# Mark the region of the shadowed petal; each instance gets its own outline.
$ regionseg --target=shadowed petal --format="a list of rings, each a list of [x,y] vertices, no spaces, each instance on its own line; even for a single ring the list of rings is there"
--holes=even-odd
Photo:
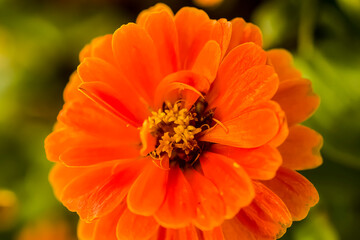
[[[94,57],[99,58],[113,65],[115,65],[114,54],[113,56],[112,45],[112,34],[106,34],[108,35],[98,37],[93,39],[90,44],[86,45],[82,50],[79,55],[80,62],[84,62],[85,58]]]
[[[317,108],[320,102],[319,96],[314,93],[310,81],[306,79],[294,79],[292,80],[287,80],[280,83],[278,91],[274,97],[273,100],[279,103],[281,107],[286,113],[287,119],[289,126],[302,122],[308,118]]]
[[[250,23],[246,23],[243,18],[235,18],[231,21],[232,29],[232,33],[231,38],[228,49],[228,52],[232,50],[235,47],[241,44],[248,42],[252,42],[260,46],[262,46],[262,34],[259,28],[255,25]]]
[[[173,17],[174,15],[170,7],[169,8],[166,4],[160,3],[158,3],[153,6],[149,8],[142,11],[138,16],[136,20],[136,23],[142,26],[145,24],[149,16],[153,15],[152,14],[160,12],[165,11],[171,16]]]
[[[202,236],[204,240],[224,240],[226,239],[223,234],[223,232],[221,227],[216,227],[211,230],[207,231],[202,231]]]
[[[178,228],[187,226],[196,215],[196,208],[195,210],[196,202],[192,189],[189,183],[184,176],[178,165],[170,169],[166,195],[163,203],[159,210],[155,214],[155,219],[163,226],[169,228]]]
[[[154,42],[147,32],[141,27],[132,23],[122,26],[117,30],[116,30],[113,36],[113,49],[116,61],[120,71],[134,88],[151,106],[152,104],[156,87],[162,78],[159,60],[156,48]]]
[[[114,168],[113,164],[109,165],[102,165],[97,168],[93,167],[88,171],[77,177],[66,186],[61,197],[61,200],[68,209],[72,211],[76,211],[83,220],[90,221],[94,219],[105,215],[112,211],[125,197],[131,185],[138,175],[141,170],[141,166],[145,164],[144,160],[129,160],[118,164]]]
[[[176,27],[173,18],[173,16],[165,9],[157,12],[153,12],[148,16],[146,20],[143,24],[144,28],[148,33],[153,40],[156,49],[159,57],[159,62],[161,67],[162,75],[165,76],[178,70],[179,68],[179,50],[178,37]]]
[[[51,170],[49,176],[49,181],[51,184],[53,188],[56,198],[60,199],[63,192],[67,184],[68,184],[78,176],[83,174],[84,172],[88,171],[89,168],[81,167],[74,168],[70,168],[61,163],[57,163]]]
[[[257,239],[275,239],[274,236],[276,236],[276,239],[281,237],[285,233],[286,229],[292,224],[292,221],[290,213],[283,201],[275,194],[263,185],[263,184],[253,181],[256,194],[254,199],[252,203],[248,206],[244,208],[238,213],[236,217],[240,223],[244,225],[253,236]]]
[[[227,220],[225,220],[221,226],[222,231],[225,239],[240,240],[260,240],[257,236],[253,236],[255,235],[235,217],[234,218]],[[261,240],[265,240],[266,239],[261,239]],[[271,238],[267,239],[270,240],[270,239]]]
[[[198,32],[202,25],[206,23],[210,20],[208,16],[204,11],[194,8],[188,7],[184,7],[179,10],[176,14],[174,19],[178,33],[179,41],[179,51],[180,61],[182,64],[182,70],[185,66],[185,61],[191,52],[191,47],[194,40],[199,37]]]
[[[207,152],[202,155],[199,160],[205,177],[212,181],[217,187],[224,201],[226,209],[226,218],[231,218],[243,207],[248,205],[252,200],[254,196],[254,191],[250,179],[242,167],[232,160],[228,158],[218,154]]]
[[[119,219],[116,229],[116,234],[118,239],[125,239],[138,240],[149,239],[153,235],[154,235],[159,227],[159,224],[155,221],[153,217],[149,217],[133,214],[127,207]]]
[[[278,148],[283,158],[283,166],[295,170],[303,170],[317,167],[322,164],[322,158],[320,154],[320,150],[322,146],[323,142],[322,136],[313,130],[307,127],[299,125],[294,125],[289,130],[289,135],[285,142]]]
[[[220,47],[216,41],[212,40],[208,41],[200,52],[198,56],[195,61],[194,65],[192,67],[192,71],[201,75],[208,79],[209,83],[212,83],[216,77],[219,64],[220,63],[221,51]]]
[[[149,216],[154,214],[159,208],[163,202],[165,197],[169,171],[161,169],[154,164],[150,164],[136,180],[133,184],[129,191],[127,198],[127,203],[128,207],[133,213],[140,214],[145,216]],[[152,160],[148,158],[148,162]]]
[[[276,177],[273,179],[268,181],[264,181],[264,184],[268,187],[281,198],[286,205],[289,210],[294,221],[298,221],[304,219],[307,215],[310,208],[316,204],[319,200],[319,196],[313,184],[300,174],[292,170],[284,168],[280,168],[277,173]]]
[[[247,149],[241,148],[237,148],[218,144],[214,144],[209,151],[220,154],[232,159],[237,163],[242,166],[245,171],[251,179],[255,179],[264,180],[271,179],[275,176],[276,172],[282,163],[282,158],[280,154],[276,148],[269,145],[265,145],[258,148]]]
[[[93,239],[100,240],[117,240],[116,232],[116,228],[119,220],[126,210],[126,203],[127,202],[123,201],[116,207],[114,211],[105,216],[102,217],[97,220],[95,220],[96,222],[95,229],[92,231],[94,231],[94,235]]]
[[[47,158],[51,161],[58,162],[60,161],[60,156],[63,152],[72,148],[75,146],[93,146],[99,142],[94,140],[96,139],[90,137],[82,132],[78,132],[71,129],[63,127],[49,134],[45,140],[45,146],[46,154]]]
[[[115,61],[112,48],[112,34],[108,34],[102,37],[96,38],[91,42],[91,57],[93,57],[100,58],[113,65],[115,65]]]
[[[199,54],[207,43],[210,41],[214,41],[218,43],[221,52],[219,57],[222,59],[227,49],[231,36],[231,24],[225,19],[218,20],[210,20],[204,23],[199,29],[196,37],[192,43],[190,49],[189,54],[188,54],[184,64],[186,69],[192,68],[196,60],[199,56]]]
[[[192,222],[196,227],[202,230],[210,230],[217,226],[221,224],[224,219],[225,215],[225,206],[219,191],[215,185],[209,180],[201,174],[194,170],[185,171],[185,176],[190,184],[193,190],[197,202],[196,209],[196,215]]]
[[[193,225],[189,225],[189,226],[177,229],[166,228],[160,227],[158,231],[150,240],[199,240],[202,238],[198,238],[198,231]]]
[[[71,74],[70,79],[66,86],[64,90],[63,97],[65,101],[66,102],[77,99],[82,98],[86,98],[85,96],[78,91],[78,87],[82,82],[79,76],[78,75],[77,71],[76,71]]]
[[[286,80],[300,78],[301,76],[301,72],[294,67],[293,64],[293,59],[291,53],[284,49],[273,49],[268,51],[267,50],[267,55],[270,60],[270,62],[274,67],[276,71],[279,76],[280,81],[284,81]]]

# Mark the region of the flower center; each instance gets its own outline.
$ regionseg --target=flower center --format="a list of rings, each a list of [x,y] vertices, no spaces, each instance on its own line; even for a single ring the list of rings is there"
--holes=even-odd
[[[200,98],[192,107],[190,110],[182,107],[181,101],[176,102],[173,106],[169,101],[164,103],[162,108],[157,111],[152,112],[152,116],[148,117],[143,124],[143,128],[146,127],[149,134],[151,134],[156,140],[155,149],[147,154],[156,160],[161,160],[165,157],[168,157],[170,165],[178,163],[181,167],[185,167],[185,165],[193,165],[196,161],[205,147],[206,143],[198,140],[199,137],[202,131],[209,128],[212,124],[213,111],[205,111],[207,103]]]

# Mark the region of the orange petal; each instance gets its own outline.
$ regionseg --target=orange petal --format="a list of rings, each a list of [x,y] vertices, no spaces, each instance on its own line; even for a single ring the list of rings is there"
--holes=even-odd
[[[57,142],[61,142],[64,143],[64,142],[60,140],[63,138],[63,131],[61,128],[55,131],[54,131],[46,137],[44,144],[45,148],[46,157],[49,161],[58,162],[60,161],[59,157],[62,152],[62,149],[59,150],[58,145],[53,143]]]
[[[104,164],[99,166],[88,168],[90,167],[68,167],[61,163],[57,163],[51,171],[49,176],[49,180],[54,190],[55,194],[57,198],[61,199],[66,188],[71,182],[75,181],[78,177],[90,174],[92,174],[92,170],[94,173],[98,170],[100,170],[99,174],[102,174],[103,178],[105,178],[111,175],[111,171],[112,167],[108,164]],[[83,187],[88,189],[93,186],[87,185]]]
[[[86,44],[80,52],[79,55],[79,61],[82,62],[85,58],[90,57],[91,57],[91,44]]]
[[[47,159],[51,161],[58,162],[61,154],[72,147],[77,146],[83,146],[92,145],[94,142],[94,138],[88,137],[90,136],[83,134],[85,133],[75,131],[67,128],[62,128],[49,134],[45,140],[45,148]]]
[[[51,161],[57,162],[60,160],[65,162],[70,165],[72,161],[74,165],[93,164],[105,160],[113,160],[115,156],[120,157],[120,159],[127,158],[131,156],[139,157],[140,145],[139,137],[129,132],[124,131],[122,134],[116,135],[118,131],[114,131],[115,136],[108,137],[105,134],[102,136],[98,134],[88,134],[75,128],[64,127],[51,133],[45,140],[46,157]],[[123,149],[126,145],[131,149]],[[130,138],[126,139],[120,136],[126,136]],[[98,154],[92,156],[88,151],[92,154]],[[100,155],[104,153],[104,157]],[[124,134],[128,132],[128,135]],[[114,149],[118,147],[120,149]],[[100,159],[94,159],[98,157]],[[123,152],[122,150],[127,150]]]
[[[208,231],[221,224],[224,219],[225,215],[225,206],[221,196],[216,186],[209,180],[195,170],[190,169],[185,172],[185,176],[190,184],[194,192],[197,204],[196,207],[196,215],[192,222],[196,227],[202,230],[208,230]]]
[[[77,233],[79,240],[92,240],[94,235],[94,231],[96,226],[96,223],[98,222],[94,221],[90,223],[86,223],[85,221],[79,220],[78,226],[77,229]]]
[[[49,180],[53,188],[55,196],[56,196],[59,200],[61,196],[67,184],[68,184],[79,175],[83,174],[88,168],[83,168],[85,167],[79,168],[71,168],[67,167],[61,163],[58,163],[54,165],[54,166],[51,170],[49,176]]]
[[[248,205],[252,200],[254,196],[254,191],[250,179],[246,173],[239,164],[228,158],[224,156],[215,153],[207,152],[200,157],[200,163],[205,177],[212,181],[217,187],[222,197],[225,204],[226,210],[226,219],[231,218],[243,207]]]
[[[200,95],[208,90],[210,86],[209,82],[206,78],[195,73],[190,71],[180,71],[169,75],[162,80],[156,90],[155,99],[155,103],[156,109],[159,109],[165,101],[175,102],[179,99],[183,99],[186,106],[191,106],[197,99]]]
[[[140,127],[142,123],[145,118],[139,116],[132,113],[127,107],[127,105],[130,105],[129,102],[125,102],[117,98],[117,93],[108,85],[104,83],[100,82],[86,82],[88,83],[83,83],[79,86],[79,90],[101,107],[111,113],[120,118],[129,124],[135,127]]]
[[[291,53],[284,49],[274,49],[267,51],[267,54],[271,64],[273,65],[276,71],[279,76],[280,81],[283,81],[296,78],[300,78],[301,76],[301,72],[294,67],[293,64],[293,59]]]
[[[86,204],[85,202],[92,192],[99,188],[103,185],[105,185],[108,179],[111,178],[113,165],[105,164],[99,166],[90,168],[86,168],[85,171],[79,172],[78,171],[78,175],[73,175],[69,182],[65,185],[61,195],[60,199],[67,208],[71,211],[81,211]],[[86,213],[83,213],[84,209],[81,215],[82,219],[88,222],[87,218],[85,217]],[[59,180],[54,179],[55,183]],[[64,173],[68,172],[67,168]],[[89,219],[89,220],[93,220],[95,218]],[[84,202],[81,204],[80,202]],[[69,172],[72,173],[72,171]]]
[[[135,181],[129,191],[127,198],[127,204],[129,209],[134,213],[139,214],[145,216],[149,216],[154,214],[159,208],[163,202],[165,197],[169,171],[161,169],[153,164],[150,164]],[[149,157],[147,161],[151,161]]]
[[[157,233],[150,239],[153,240],[199,240],[198,235],[198,231],[193,225],[189,225],[189,226],[183,228],[173,229],[160,227]]]
[[[102,164],[98,168],[93,167],[87,172],[77,177],[67,185],[61,197],[61,200],[66,207],[71,211],[77,211],[82,220],[91,221],[94,219],[105,215],[112,211],[125,197],[131,185],[140,173],[143,166],[146,163],[145,160],[130,160],[128,161],[123,161],[114,167],[113,164],[109,165]]]
[[[208,41],[200,52],[198,56],[195,61],[194,65],[192,67],[192,71],[201,75],[208,79],[209,83],[212,83],[216,77],[221,55],[221,50],[217,42],[212,40]]]
[[[277,112],[278,114],[279,126],[279,130],[275,137],[269,142],[269,146],[270,145],[274,147],[277,147],[283,143],[286,139],[288,136],[289,132],[288,125],[286,120],[285,113],[281,110]]]
[[[235,218],[227,220],[225,220],[221,226],[222,231],[223,233],[224,239],[241,240],[266,240],[264,239],[256,238],[252,232],[248,230],[249,229],[245,226],[235,217]]]
[[[232,34],[228,49],[228,53],[230,51],[237,46],[244,43],[248,42],[252,42],[256,44],[261,47],[262,45],[262,34],[260,30],[257,26],[250,23],[246,23],[243,18],[236,18],[232,20],[231,19],[232,30]]]
[[[275,137],[279,130],[279,122],[277,114],[270,108],[260,106],[257,110],[254,106],[253,110],[245,111],[237,117],[230,120],[221,121],[223,126],[217,125],[213,128],[206,131],[200,140],[209,142],[218,143],[225,145],[242,148],[253,148],[261,146],[269,142],[273,138]]]
[[[167,228],[179,228],[187,226],[196,215],[196,201],[191,186],[186,179],[183,174],[181,169],[177,166],[171,168],[167,185],[167,190],[166,195],[164,201],[162,205],[155,215],[155,219],[163,226]]]
[[[116,234],[118,239],[126,239],[139,240],[148,239],[155,234],[159,227],[159,224],[155,221],[153,217],[149,217],[133,214],[129,209],[125,209],[125,210],[119,220],[116,229]]]
[[[64,163],[69,166],[87,166],[102,163],[108,161],[118,160],[125,159],[131,159],[139,157],[140,147],[138,143],[125,143],[109,146],[102,146],[88,147],[90,146],[82,147],[75,147],[71,148],[64,152],[60,156],[60,160]]]
[[[170,7],[169,8],[166,4],[160,3],[158,3],[153,6],[147,9],[142,11],[138,16],[135,22],[143,27],[147,20],[152,14],[160,12],[165,11],[171,16],[173,17],[174,14],[173,13]]]
[[[172,230],[176,232],[175,234],[175,238],[173,239],[182,240],[195,240],[199,239],[197,235],[198,230],[193,226],[191,225],[187,227],[174,230]]]
[[[265,65],[266,61],[266,55],[265,51],[258,46],[253,43],[245,43],[234,48],[223,60],[220,66],[218,71],[218,75],[215,81],[213,82],[211,91],[208,94],[207,98],[210,106],[218,97],[223,96],[227,92],[229,88],[229,81],[233,80],[235,76],[240,76],[244,73],[249,69],[255,66],[260,65]]]
[[[289,130],[289,135],[285,142],[278,148],[283,158],[283,166],[295,170],[302,170],[309,169],[317,167],[322,164],[322,158],[320,154],[320,150],[323,143],[323,139],[321,135],[313,130],[307,127],[299,125],[294,125]]]
[[[212,40],[218,43],[221,51],[220,55],[220,59],[222,59],[225,53],[229,43],[231,36],[231,23],[224,19],[217,20],[210,20],[206,22],[199,29],[197,33],[197,37],[193,41],[190,48],[190,51],[185,60],[185,68],[187,69],[192,68],[196,60],[199,56],[199,54],[207,43]]]
[[[273,110],[277,116],[278,119],[279,129],[277,133],[274,137],[268,144],[274,147],[277,147],[283,143],[287,137],[289,132],[288,127],[287,121],[285,113],[281,108],[279,104],[273,101],[268,101],[266,102],[261,103],[256,107],[263,107],[268,108]]]
[[[220,25],[220,34],[218,34],[219,37],[215,39],[219,44],[220,45],[222,54],[221,55],[221,59],[223,59],[227,51],[231,40],[232,32],[232,26],[230,22],[229,22],[225,19],[219,19],[218,22]]]
[[[53,131],[57,131],[62,129],[66,127],[66,125],[62,123],[57,121],[54,125],[53,130]]]
[[[144,122],[141,128],[140,133],[141,146],[140,153],[141,156],[146,156],[156,148],[156,144],[157,140],[156,137],[151,134],[151,130],[149,127],[150,123],[148,121],[144,121]]]
[[[122,26],[117,30],[116,30],[113,36],[113,49],[114,55],[119,67],[119,71],[124,75],[126,79],[129,79],[131,84],[146,101],[152,105],[154,95],[157,84],[159,83],[163,76],[161,75],[159,59],[155,45],[152,39],[146,31],[141,26],[131,23]]]
[[[217,81],[227,81],[228,87],[218,98],[216,102],[211,104],[210,108],[216,107],[216,116],[226,116],[227,119],[237,116],[244,108],[262,101],[270,100],[276,92],[278,88],[278,78],[273,68],[264,64],[263,66],[256,66],[239,75],[235,72],[230,79],[221,79],[220,75]]]
[[[310,208],[316,204],[319,200],[319,196],[314,186],[304,177],[300,174],[292,170],[285,168],[280,168],[277,173],[276,177],[273,179],[268,181],[264,181],[264,184],[268,187],[281,198],[286,205],[289,210],[294,221],[298,221],[304,219],[307,215]]]
[[[311,85],[311,81],[304,79],[294,79],[292,80],[288,80],[280,83],[278,91],[274,97],[273,100],[279,103],[281,107],[286,113],[287,119],[289,126],[299,123],[305,120],[316,110],[319,105],[320,101],[319,96],[314,93]]]
[[[252,203],[248,206],[242,209],[236,216],[240,223],[244,225],[253,236],[257,239],[276,239],[281,237],[285,233],[287,228],[292,224],[292,220],[289,211],[283,201],[275,194],[263,185],[263,184],[253,181],[256,194],[254,199]]]
[[[68,127],[85,133],[93,136],[100,137],[103,139],[111,139],[111,143],[116,142],[124,142],[124,139],[120,140],[119,136],[126,136],[126,141],[135,142],[139,142],[139,136],[138,129],[128,124],[124,121],[105,110],[101,107],[86,97],[87,98],[74,100],[69,102],[65,103],[57,118],[58,121],[64,124]]]
[[[66,86],[64,90],[63,97],[66,103],[67,102],[73,100],[73,99],[84,98],[84,96],[78,91],[78,87],[82,82],[78,75],[78,74],[76,71],[71,74],[70,79]]]
[[[91,43],[91,57],[94,57],[99,58],[113,65],[115,65],[115,61],[112,48],[112,34],[109,34],[104,36],[93,39]]]
[[[126,201],[123,201],[121,204],[116,207],[114,211],[100,218],[96,221],[96,225],[94,230],[94,235],[93,239],[100,240],[117,240],[116,230],[119,219],[123,215],[126,210]]]
[[[83,82],[101,82],[105,85],[110,86],[114,93],[116,98],[123,102],[125,107],[134,115],[140,116],[137,118],[145,119],[149,113],[148,108],[149,104],[142,98],[138,95],[134,89],[117,69],[112,65],[100,59],[96,58],[87,58],[79,65],[77,70],[80,77]]]
[[[80,53],[79,58],[80,62],[84,62],[85,58],[91,57],[94,57],[99,58],[109,63],[113,64],[115,63],[112,48],[112,34],[106,34],[108,35],[101,36],[93,39],[90,44],[88,44],[84,47]]]
[[[153,40],[158,54],[161,68],[163,77],[178,70],[179,66],[179,58],[178,39],[176,27],[172,16],[167,10],[163,10],[158,12],[154,12],[148,16],[146,21],[143,25],[145,29]]]
[[[211,230],[207,231],[202,231],[202,235],[204,240],[223,240],[228,239],[224,237],[223,232],[221,228],[222,227],[216,227]],[[233,237],[232,239],[234,239]]]
[[[190,55],[192,51],[191,47],[194,40],[199,38],[198,32],[203,25],[210,20],[207,14],[203,11],[195,8],[187,7],[183,7],[176,13],[175,18],[175,22],[178,33],[179,41],[179,51],[180,61],[182,64],[182,70],[185,66],[185,62],[186,58]]]
[[[271,179],[275,176],[276,172],[282,163],[282,159],[280,154],[276,148],[269,145],[265,145],[258,148],[249,149],[237,148],[218,144],[214,144],[209,151],[220,154],[232,159],[237,163],[242,166],[245,171],[251,179],[255,179],[264,180]]]

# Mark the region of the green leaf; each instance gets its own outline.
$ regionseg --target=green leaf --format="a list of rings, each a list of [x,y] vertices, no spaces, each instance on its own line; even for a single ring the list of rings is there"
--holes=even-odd
[[[339,240],[339,238],[338,234],[330,221],[328,217],[325,213],[317,212],[308,217],[307,220],[298,225],[296,229],[294,231],[294,240]]]

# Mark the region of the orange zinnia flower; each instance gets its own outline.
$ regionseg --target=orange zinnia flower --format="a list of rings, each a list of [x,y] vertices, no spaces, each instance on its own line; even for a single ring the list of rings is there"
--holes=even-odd
[[[295,171],[318,166],[321,162],[319,151],[322,139],[315,131],[297,124],[309,116],[317,107],[319,99],[312,91],[310,81],[301,78],[300,74],[292,65],[291,55],[283,50],[263,51],[261,33],[257,27],[238,18],[229,22],[225,19],[211,20],[204,11],[193,8],[182,8],[175,16],[166,5],[159,4],[139,14],[136,24],[132,23],[120,27],[114,34],[95,39],[80,52],[80,63],[64,92],[65,105],[60,113],[54,130],[44,142],[48,159],[57,163],[49,175],[55,194],[68,209],[77,212],[81,218],[78,233],[80,239],[273,239],[281,236],[294,220],[305,218],[310,207],[318,202],[318,193],[311,183]]]

